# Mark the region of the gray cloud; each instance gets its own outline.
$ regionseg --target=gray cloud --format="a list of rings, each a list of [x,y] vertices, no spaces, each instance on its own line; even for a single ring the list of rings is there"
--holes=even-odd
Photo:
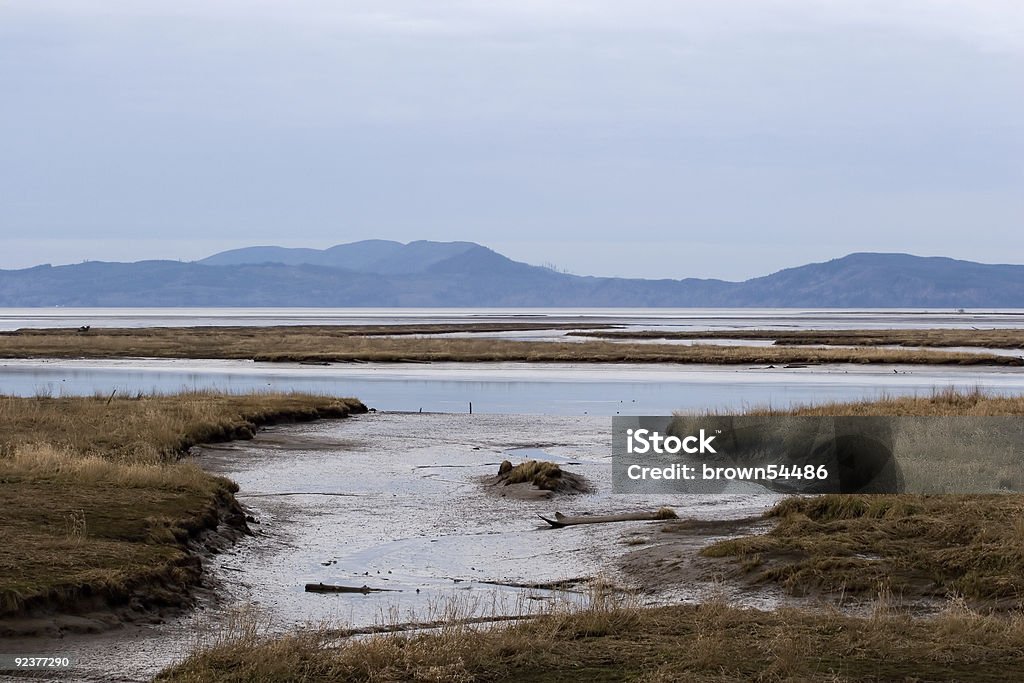
[[[660,276],[711,275],[739,277],[855,250],[895,250],[1024,262],[1022,181],[1024,177],[1023,5],[1005,1],[804,2],[777,0],[722,2],[408,2],[146,2],[22,0],[0,6],[0,83],[9,105],[1,108],[0,173],[0,238],[32,238],[0,250],[0,267],[82,258],[196,257],[198,245],[288,242],[321,246],[371,235],[397,239],[469,239],[502,246],[527,261],[553,261],[578,272]],[[658,254],[646,263],[617,261],[629,239]]]

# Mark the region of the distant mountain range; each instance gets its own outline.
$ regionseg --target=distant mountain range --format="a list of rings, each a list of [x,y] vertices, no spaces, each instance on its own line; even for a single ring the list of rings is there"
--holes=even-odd
[[[810,264],[739,282],[708,279],[655,280],[577,276],[515,261],[476,243],[415,241],[407,244],[382,240],[367,240],[321,250],[255,247],[225,251],[196,262],[146,261],[131,263],[90,262],[56,267],[46,265],[20,270],[0,270],[0,307],[66,306],[141,307],[161,306],[406,307],[907,307],[931,308],[1024,307],[1024,266],[983,264],[946,258],[877,253],[857,253],[823,263]]]

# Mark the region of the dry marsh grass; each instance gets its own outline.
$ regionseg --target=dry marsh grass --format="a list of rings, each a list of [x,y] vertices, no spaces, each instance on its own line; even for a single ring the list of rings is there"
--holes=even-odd
[[[443,629],[413,634],[391,634],[339,641],[328,630],[314,629],[274,638],[247,627],[237,636],[197,652],[159,676],[156,680],[177,683],[263,681],[463,682],[530,681],[538,683],[612,681],[855,681],[904,680],[953,681],[968,680],[991,681],[1012,680],[1018,675],[1024,647],[1024,621],[1017,615],[1005,619],[979,615],[954,602],[938,619],[919,619],[893,614],[883,604],[871,618],[856,618],[829,611],[814,612],[785,609],[768,612],[733,607],[719,599],[701,605],[645,608],[613,603],[576,610],[556,611],[508,626],[455,624]]]
[[[921,417],[938,416],[1024,416],[1024,395],[1001,396],[987,393],[979,389],[964,391],[953,389],[942,389],[923,396],[882,397],[878,399],[849,402],[826,402],[789,408],[774,408],[770,406],[753,407],[743,413],[750,415],[858,416],[916,416]]]
[[[1020,358],[980,353],[963,353],[910,349],[758,347],[710,345],[626,344],[607,341],[567,342],[533,342],[490,339],[368,336],[344,327],[222,327],[122,329],[96,329],[83,334],[73,330],[24,330],[0,334],[0,358],[98,358],[125,357],[254,359],[259,361],[320,363],[341,362],[542,362],[748,364],[759,365],[832,363],[873,364],[983,365],[1012,366],[1024,364]]]
[[[703,550],[704,556],[734,558],[737,575],[752,583],[775,582],[793,595],[820,593],[858,595],[871,594],[882,588],[901,598],[961,596],[979,604],[1017,609],[1024,607],[1024,538],[1019,521],[1024,513],[1024,498],[1016,495],[972,496],[829,496],[787,499],[766,513],[779,521],[768,534],[720,541]]]
[[[507,461],[503,462],[499,470],[499,477],[504,485],[510,485],[522,483],[530,483],[541,490],[557,490],[561,481],[563,473],[560,467],[556,464],[543,461],[531,460],[513,466]],[[508,462],[508,468],[504,464]]]
[[[731,559],[739,577],[749,581],[778,583],[791,593],[865,594],[884,586],[896,595],[939,597],[952,593],[986,604],[1020,608],[1024,599],[1024,496],[1017,494],[975,495],[899,495],[838,496],[787,499],[766,514],[779,522],[767,535],[731,539],[708,546],[704,555]],[[750,412],[763,415],[784,414],[809,415],[987,416],[1024,417],[1024,396],[997,397],[979,391],[963,392],[948,390],[925,397],[910,397],[798,407],[790,410],[761,409]],[[972,475],[1020,480],[1022,462],[1019,449],[1007,448],[979,466],[957,460],[957,450],[941,444],[963,438],[933,420],[929,432],[897,436],[904,439],[924,438],[933,448],[904,448],[910,457],[900,461],[908,481],[947,485],[969,486]]]
[[[1024,416],[1024,396],[997,396],[979,391],[940,390],[926,396],[908,397],[891,397],[868,401],[826,403],[788,408],[755,407],[744,412],[749,416],[820,416],[899,417],[893,423],[893,453],[901,468],[907,491],[917,493],[965,493],[1024,492],[1024,463],[1020,451],[1024,436],[1024,421],[1016,419]],[[699,416],[680,415],[679,420],[699,420]],[[943,420],[952,416],[977,419]]]
[[[934,328],[928,329],[834,330],[724,330],[687,332],[667,331],[618,331],[614,330],[575,332],[569,332],[569,336],[625,340],[630,339],[650,339],[681,340],[698,339],[773,340],[777,345],[872,346],[948,347],[976,347],[1010,349],[1024,349],[1024,329],[952,329]]]
[[[134,599],[155,607],[182,603],[200,572],[199,560],[186,549],[187,542],[222,521],[225,515],[240,517],[232,482],[208,475],[195,464],[181,459],[186,449],[196,443],[251,436],[258,426],[270,422],[333,417],[364,410],[357,400],[289,394],[218,395],[210,392],[172,396],[56,398],[0,398],[0,620],[54,610],[70,612],[124,605]]]
[[[164,396],[33,397],[27,398],[0,396],[0,455],[7,454],[16,447],[37,444],[54,446],[76,456],[92,455],[119,463],[158,463],[176,460],[191,445],[202,442],[251,437],[258,427],[267,423],[341,416],[362,408],[357,400],[284,393],[262,393],[231,395],[212,392],[191,392]]]
[[[949,420],[937,417],[906,418],[899,422],[894,432],[894,454],[902,470],[908,491],[926,494],[989,493],[1024,493],[1024,458],[1020,452],[1024,441],[1024,422],[1017,417],[1004,416],[997,419]]]
[[[73,482],[80,486],[108,483],[127,488],[143,488],[176,489],[202,492],[208,490],[210,485],[210,476],[193,462],[151,463],[105,458],[98,455],[81,455],[68,448],[59,448],[49,444],[34,444],[26,446],[17,446],[7,456],[0,458],[0,469],[5,477],[38,480],[59,480]]]

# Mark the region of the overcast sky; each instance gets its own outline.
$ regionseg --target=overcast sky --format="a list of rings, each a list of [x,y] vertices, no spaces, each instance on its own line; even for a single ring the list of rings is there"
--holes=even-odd
[[[580,274],[664,277],[711,276],[740,279],[856,251],[895,251],[1024,264],[1024,3],[1019,0],[631,0],[490,0],[470,3],[439,0],[4,0],[0,10],[0,268],[99,260],[196,259],[222,249],[257,244],[323,247],[364,238],[473,240],[530,263],[548,262]]]

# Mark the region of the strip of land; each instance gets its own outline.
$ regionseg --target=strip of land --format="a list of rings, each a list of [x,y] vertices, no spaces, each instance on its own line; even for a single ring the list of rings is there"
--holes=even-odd
[[[933,328],[929,329],[824,330],[725,330],[703,331],[612,330],[567,332],[567,336],[622,340],[768,340],[778,345],[853,346],[956,347],[975,347],[999,349],[1024,349],[1024,329],[955,329]]]
[[[513,362],[656,363],[745,365],[842,364],[898,364],[982,366],[1023,366],[1023,358],[991,354],[881,348],[825,348],[658,344],[626,344],[609,341],[561,342],[534,342],[481,338],[459,338],[368,336],[343,326],[281,327],[101,328],[84,331],[70,329],[24,330],[0,334],[0,358],[174,358],[241,359],[271,362],[327,363],[356,362]],[[449,332],[459,326],[447,326]]]
[[[208,392],[156,397],[0,398],[0,634],[52,633],[63,630],[97,630],[128,618],[144,618],[162,609],[186,606],[202,575],[201,556],[204,551],[230,542],[247,532],[246,518],[232,494],[238,489],[231,481],[207,474],[194,463],[182,460],[190,445],[251,437],[261,425],[342,416],[366,410],[358,400],[294,394],[219,395]]]

